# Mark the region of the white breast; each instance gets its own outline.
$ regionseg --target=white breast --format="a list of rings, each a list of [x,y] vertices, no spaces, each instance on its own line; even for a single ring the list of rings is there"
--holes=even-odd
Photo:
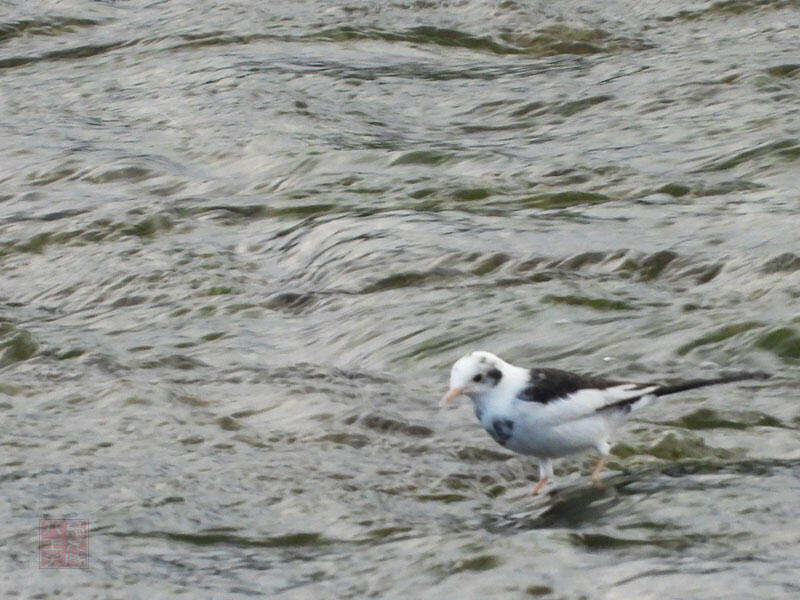
[[[571,421],[560,425],[551,424],[536,426],[522,419],[516,420],[511,436],[506,443],[506,447],[518,453],[529,455],[554,458],[586,451],[595,447],[609,436],[612,429],[608,420],[598,415]]]

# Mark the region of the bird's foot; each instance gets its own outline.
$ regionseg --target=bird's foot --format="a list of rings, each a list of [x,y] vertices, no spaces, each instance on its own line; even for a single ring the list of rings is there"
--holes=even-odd
[[[543,487],[544,487],[548,480],[548,479],[549,478],[545,477],[539,480],[532,490],[530,494],[534,496],[538,494]]]

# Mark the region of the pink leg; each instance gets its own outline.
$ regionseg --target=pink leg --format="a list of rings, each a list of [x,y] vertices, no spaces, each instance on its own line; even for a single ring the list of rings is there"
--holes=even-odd
[[[539,480],[531,492],[531,495],[537,495],[553,475],[553,471],[552,460],[548,458],[538,458],[539,466]]]
[[[537,495],[542,488],[544,487],[548,480],[548,477],[544,477],[540,479],[532,490],[530,495]]]
[[[604,467],[607,461],[607,457],[601,456],[598,460],[593,470],[592,475],[592,481],[595,486],[601,486],[600,474]]]

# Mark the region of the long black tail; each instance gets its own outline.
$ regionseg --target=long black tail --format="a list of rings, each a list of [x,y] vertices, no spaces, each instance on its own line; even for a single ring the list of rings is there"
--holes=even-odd
[[[744,380],[761,379],[769,379],[771,375],[764,372],[743,372],[711,379],[697,379],[687,380],[669,385],[663,385],[646,395],[662,396],[707,386]],[[598,412],[621,410],[625,412],[629,412],[634,404],[643,398],[643,396],[636,396],[599,408]]]
[[[742,372],[711,379],[695,379],[683,381],[670,385],[664,385],[651,392],[654,396],[662,396],[676,393],[707,386],[746,380],[760,379],[761,380],[771,378],[771,373],[758,372]]]

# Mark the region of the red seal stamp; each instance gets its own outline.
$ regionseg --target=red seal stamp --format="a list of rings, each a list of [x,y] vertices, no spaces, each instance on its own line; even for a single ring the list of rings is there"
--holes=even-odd
[[[89,568],[89,520],[75,519],[39,519],[39,568]]]

